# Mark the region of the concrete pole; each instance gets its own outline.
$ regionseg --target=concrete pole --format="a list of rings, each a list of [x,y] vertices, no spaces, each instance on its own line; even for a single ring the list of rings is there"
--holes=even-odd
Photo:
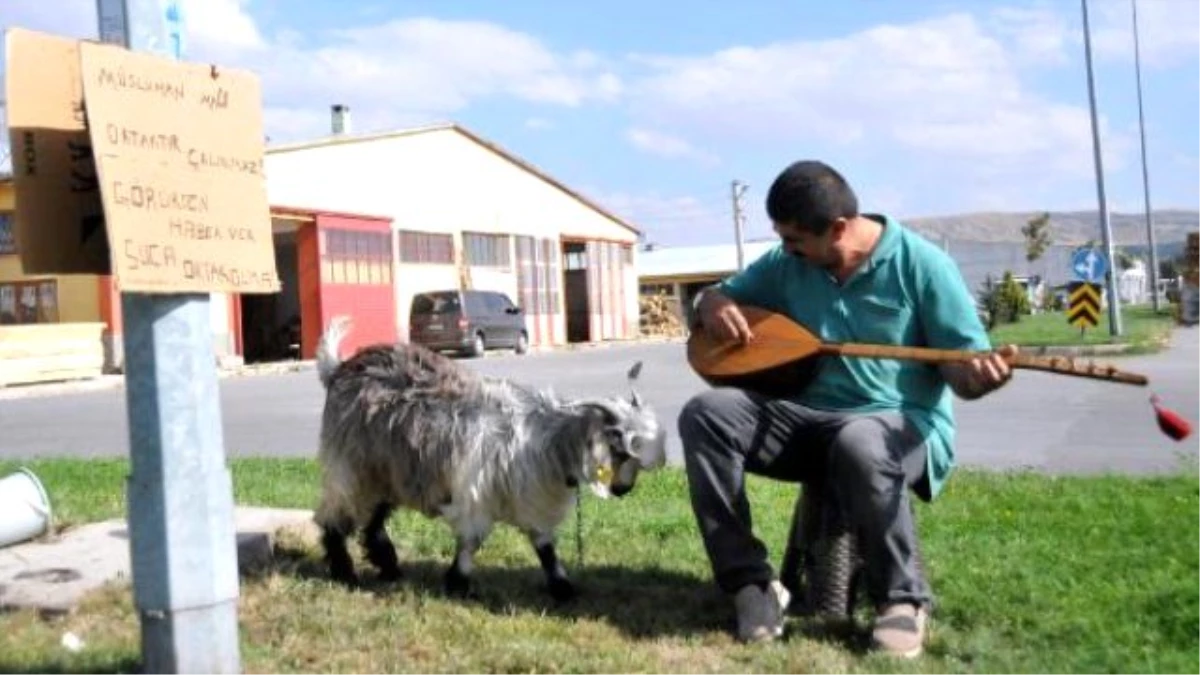
[[[1132,22],[1135,52],[1135,69],[1137,92],[1143,185],[1146,228],[1149,251],[1148,273],[1153,308],[1156,313],[1162,309],[1158,292],[1159,273],[1156,237],[1153,223],[1148,170],[1140,59],[1140,44],[1136,0],[1131,0],[1132,12]]]
[[[1109,212],[1106,201],[1101,144],[1098,125],[1097,105],[1096,101],[1088,9],[1088,0],[1081,0],[1083,15],[1083,24],[1086,66],[1097,187],[1104,251],[1108,262],[1107,287],[1110,335],[1119,337],[1122,333],[1120,302],[1117,286],[1117,276],[1118,272],[1114,253]]]
[[[134,599],[141,626],[143,671],[159,673],[240,673],[237,605],[239,585],[231,477],[226,465],[208,294],[156,294],[122,293],[126,391],[131,467],[127,493]],[[133,49],[181,59],[184,46],[182,0],[97,0],[100,39]]]

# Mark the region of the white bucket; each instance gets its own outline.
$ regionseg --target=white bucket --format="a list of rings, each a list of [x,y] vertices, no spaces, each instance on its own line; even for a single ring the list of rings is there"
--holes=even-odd
[[[25,468],[20,468],[17,472],[0,479],[0,548],[40,536],[48,531],[51,523],[51,511],[49,499],[41,483],[33,473]]]

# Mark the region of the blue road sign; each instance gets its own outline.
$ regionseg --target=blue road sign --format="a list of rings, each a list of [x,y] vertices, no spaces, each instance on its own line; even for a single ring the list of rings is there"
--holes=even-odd
[[[1104,254],[1094,248],[1079,248],[1072,255],[1071,267],[1076,278],[1089,283],[1097,283],[1103,280],[1108,268],[1108,263]]]

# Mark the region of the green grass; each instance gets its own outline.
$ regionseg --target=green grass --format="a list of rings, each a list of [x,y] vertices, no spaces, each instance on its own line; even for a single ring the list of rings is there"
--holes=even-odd
[[[927,570],[938,601],[927,656],[913,663],[894,663],[862,651],[863,631],[832,631],[793,620],[787,640],[767,646],[742,646],[731,639],[732,610],[713,587],[690,509],[683,472],[671,469],[643,477],[635,493],[621,501],[584,500],[584,566],[576,564],[573,517],[561,531],[560,552],[584,594],[574,605],[557,609],[544,593],[538,563],[522,537],[501,526],[480,553],[476,572],[482,598],[471,603],[444,598],[437,586],[454,544],[443,524],[410,514],[397,514],[391,525],[407,580],[391,586],[369,581],[367,590],[349,592],[327,581],[316,547],[296,540],[285,545],[272,570],[242,579],[240,603],[241,655],[246,672],[702,672],[1196,672],[1200,653],[1200,540],[1198,482],[1194,470],[1160,478],[1057,478],[1029,473],[999,474],[959,471],[937,503],[916,506]],[[100,591],[71,616],[50,619],[25,611],[0,616],[0,672],[126,671],[139,667],[139,628],[127,584]],[[125,461],[37,461],[28,463],[51,490],[60,527],[124,514]],[[307,460],[239,460],[232,463],[237,500],[243,504],[310,508],[316,498],[317,472]],[[796,494],[794,487],[753,479],[750,485],[756,528],[778,564]],[[58,645],[67,630],[84,639],[86,648],[73,655]],[[15,462],[0,462],[0,476],[15,468]]]
[[[1052,312],[1023,316],[1019,322],[1000,325],[989,333],[993,344],[1013,344],[1032,347],[1043,346],[1129,344],[1128,353],[1152,353],[1160,350],[1168,343],[1171,331],[1175,323],[1174,315],[1170,310],[1154,311],[1152,305],[1132,305],[1121,307],[1122,336],[1114,337],[1109,334],[1109,322],[1107,310],[1102,311],[1099,325],[1094,328],[1089,328],[1081,334],[1080,329],[1067,323],[1066,314],[1062,312]]]

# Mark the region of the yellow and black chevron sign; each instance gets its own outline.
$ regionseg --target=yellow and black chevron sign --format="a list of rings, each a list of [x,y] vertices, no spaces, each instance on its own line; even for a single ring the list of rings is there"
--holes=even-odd
[[[1087,325],[1095,327],[1099,324],[1101,290],[1098,285],[1079,281],[1070,291],[1068,302],[1067,319],[1069,324],[1080,327]]]

